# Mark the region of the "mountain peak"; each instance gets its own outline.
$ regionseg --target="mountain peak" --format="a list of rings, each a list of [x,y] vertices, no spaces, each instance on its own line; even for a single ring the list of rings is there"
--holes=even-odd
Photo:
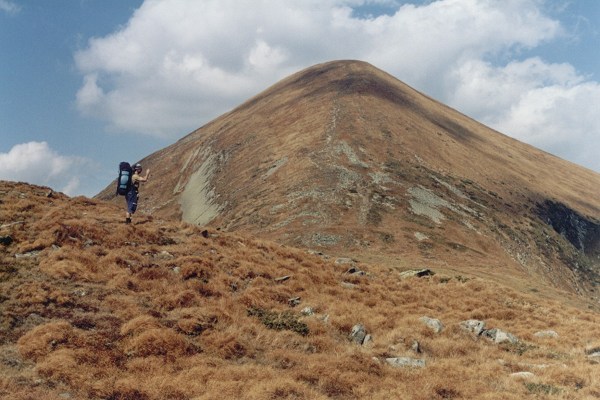
[[[596,253],[584,254],[570,244],[547,220],[538,206],[551,200],[596,226],[600,212],[597,189],[600,185],[599,175],[503,135],[422,94],[370,64],[359,61],[335,61],[310,67],[281,81],[232,110],[166,148],[143,159],[154,171],[152,180],[142,189],[141,212],[178,218],[192,223],[227,231],[244,231],[293,246],[342,252],[387,264],[401,257],[408,263],[426,259],[433,265],[465,264],[485,275],[505,279],[506,273],[539,276],[550,284],[573,291],[591,293],[600,280]],[[539,237],[552,234],[559,247],[550,249]],[[561,272],[549,277],[547,265],[561,264]],[[599,236],[593,234],[585,240],[598,250]],[[112,198],[112,186],[99,197]],[[578,268],[584,257],[586,268]],[[578,279],[570,278],[574,270]]]

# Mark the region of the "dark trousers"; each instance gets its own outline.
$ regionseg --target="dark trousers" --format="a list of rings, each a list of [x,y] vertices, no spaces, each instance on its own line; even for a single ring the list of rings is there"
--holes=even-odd
[[[132,188],[126,195],[127,206],[127,210],[129,214],[134,214],[137,208],[138,196],[138,192],[134,189]]]

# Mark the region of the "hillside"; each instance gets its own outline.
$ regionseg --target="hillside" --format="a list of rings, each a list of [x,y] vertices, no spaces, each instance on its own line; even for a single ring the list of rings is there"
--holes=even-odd
[[[338,61],[317,65],[294,74],[166,148],[141,160],[154,174],[142,191],[142,213],[163,218],[175,218],[225,232],[242,232],[295,247],[341,253],[364,262],[393,266],[419,264],[489,278],[524,291],[565,290],[587,298],[597,305],[600,299],[597,288],[600,283],[600,175],[503,135],[422,94],[375,67],[360,61]],[[97,197],[113,201],[114,184]]]
[[[550,300],[535,292],[525,294],[489,280],[433,270],[408,278],[403,268],[357,262],[351,259],[297,249],[263,239],[142,215],[131,225],[122,224],[122,208],[109,203],[80,197],[70,198],[47,188],[0,181],[0,315],[0,398],[15,399],[364,399],[449,399],[600,398],[598,327],[600,315],[564,297]],[[486,324],[483,332],[472,322],[473,318]]]

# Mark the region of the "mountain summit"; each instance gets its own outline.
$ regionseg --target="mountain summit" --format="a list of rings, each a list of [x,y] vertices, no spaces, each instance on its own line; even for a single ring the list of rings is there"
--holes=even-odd
[[[454,269],[459,264],[462,271],[505,281],[515,279],[538,291],[548,286],[596,297],[595,288],[600,282],[600,201],[598,194],[600,175],[501,134],[424,95],[368,63],[357,61],[337,61],[317,65],[292,75],[168,147],[145,158],[141,163],[153,169],[153,178],[142,190],[141,211],[164,217],[176,217],[192,223],[226,231],[242,231],[293,246],[342,253],[361,260],[399,266],[426,262],[434,267]],[[114,184],[97,196],[102,199],[113,198]]]

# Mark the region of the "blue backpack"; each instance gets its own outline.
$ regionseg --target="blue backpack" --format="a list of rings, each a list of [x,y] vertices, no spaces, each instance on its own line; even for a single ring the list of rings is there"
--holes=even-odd
[[[131,165],[127,162],[122,161],[119,165],[119,173],[117,183],[117,189],[116,191],[117,195],[126,195],[129,191],[131,187],[133,171]]]

